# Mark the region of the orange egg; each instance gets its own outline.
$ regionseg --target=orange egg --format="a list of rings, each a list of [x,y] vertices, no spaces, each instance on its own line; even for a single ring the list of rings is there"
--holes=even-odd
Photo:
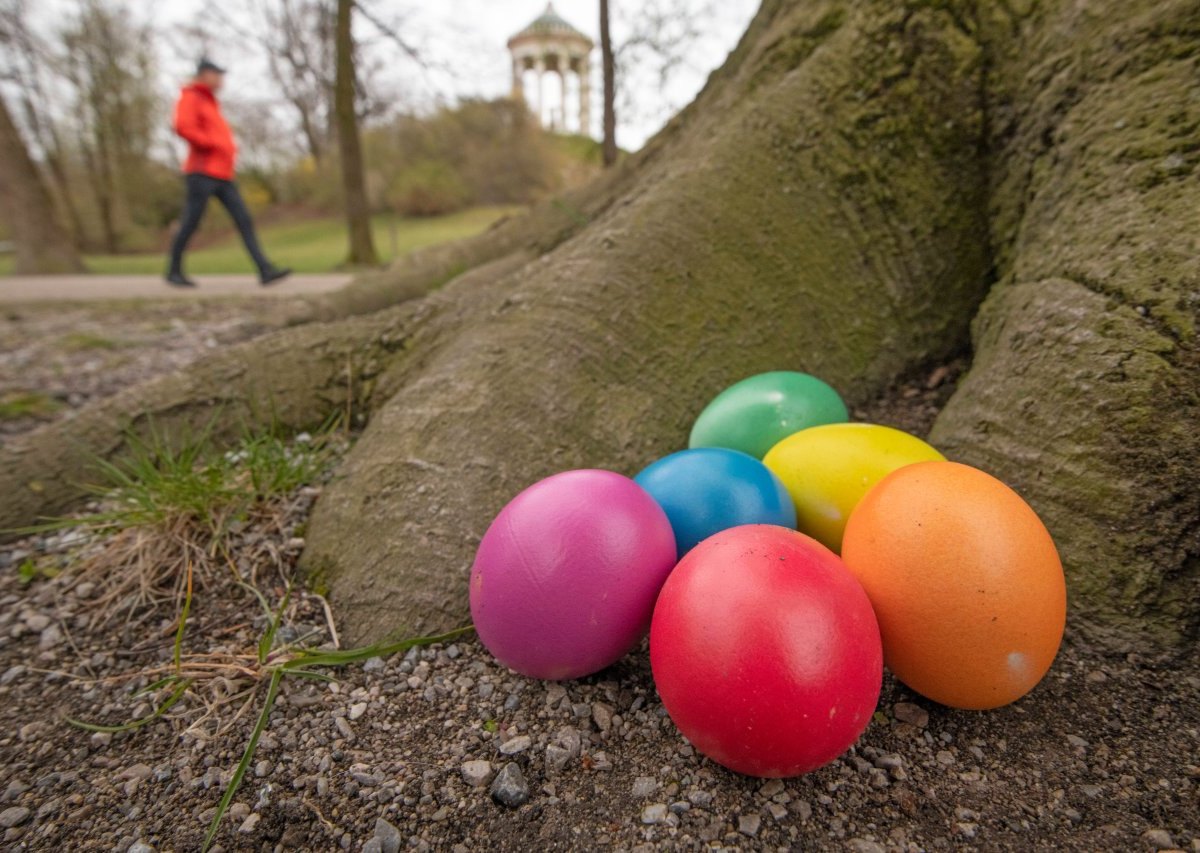
[[[1050,535],[1032,508],[1008,486],[983,471],[959,463],[934,461],[908,465],[883,478],[860,502],[846,523],[842,558],[864,587],[875,609],[881,632],[886,664],[901,681],[920,694],[948,706],[966,709],[990,709],[1011,703],[1030,691],[1047,672],[1057,653],[1065,626],[1066,592],[1062,566]]]

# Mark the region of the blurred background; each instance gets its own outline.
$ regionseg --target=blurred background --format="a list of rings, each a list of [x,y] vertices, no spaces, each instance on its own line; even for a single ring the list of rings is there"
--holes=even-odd
[[[337,43],[338,0],[254,0],[221,4],[202,0],[0,0],[0,95],[18,144],[25,148],[62,230],[90,273],[158,273],[183,200],[179,167],[185,148],[170,128],[174,101],[202,55],[229,68],[220,100],[239,144],[238,181],[272,256],[302,272],[327,272],[354,263],[382,263],[413,249],[478,232],[497,219],[551,194],[588,180],[622,152],[636,150],[695,94],[735,44],[756,8],[755,0],[556,1],[550,9],[544,0],[354,0],[350,44]],[[335,92],[339,48],[352,55],[356,130],[362,142],[361,186],[367,200],[375,257],[347,255],[346,184],[340,159]],[[212,204],[187,260],[192,273],[248,273],[253,270],[222,207]],[[12,220],[0,224],[0,275],[14,271]],[[606,54],[612,63],[614,85],[607,91],[603,71]],[[616,121],[608,129],[603,118],[606,98]],[[608,20],[607,52],[601,36],[601,15]]]

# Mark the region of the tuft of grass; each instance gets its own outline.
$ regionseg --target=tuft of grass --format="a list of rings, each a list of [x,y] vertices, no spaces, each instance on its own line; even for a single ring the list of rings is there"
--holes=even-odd
[[[245,431],[233,448],[222,452],[212,440],[212,424],[198,431],[176,430],[173,435],[152,422],[142,434],[127,435],[125,455],[113,460],[93,460],[98,483],[88,488],[99,500],[100,509],[86,515],[53,519],[17,532],[33,533],[83,527],[101,541],[79,564],[79,572],[92,574],[102,592],[93,603],[101,619],[173,598],[179,608],[174,658],[178,664],[194,587],[202,588],[227,571],[254,586],[253,569],[247,578],[229,554],[237,533],[250,523],[277,530],[295,490],[317,479],[339,447],[333,421],[313,436],[302,435],[290,440],[275,431],[260,433]]]
[[[110,530],[137,528],[167,528],[180,521],[194,525],[219,538],[234,521],[243,521],[256,506],[286,495],[317,477],[329,461],[328,430],[314,438],[306,434],[291,442],[274,432],[258,433],[245,432],[235,448],[219,454],[210,436],[215,420],[198,434],[186,429],[171,437],[152,423],[144,436],[131,432],[126,436],[127,454],[115,460],[96,458],[92,463],[100,481],[87,489],[104,503],[104,509],[87,515],[58,518],[14,532],[31,533],[74,527]]]
[[[48,418],[62,408],[61,402],[47,395],[37,392],[24,392],[18,391],[0,395],[0,420],[13,420],[27,418]]]

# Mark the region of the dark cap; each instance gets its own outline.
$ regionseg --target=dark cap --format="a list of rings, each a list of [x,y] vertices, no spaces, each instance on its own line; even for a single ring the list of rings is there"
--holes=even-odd
[[[226,69],[216,64],[206,57],[202,57],[197,66],[197,74],[200,74],[206,71],[214,71],[221,74],[226,73]]]

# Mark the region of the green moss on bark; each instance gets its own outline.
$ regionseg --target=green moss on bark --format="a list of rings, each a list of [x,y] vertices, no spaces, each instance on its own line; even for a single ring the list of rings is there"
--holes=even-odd
[[[1001,281],[975,323],[976,358],[970,374],[935,425],[932,439],[956,458],[986,467],[1016,485],[1042,514],[1060,547],[1068,575],[1074,624],[1115,641],[1176,645],[1200,635],[1200,492],[1195,486],[1200,448],[1200,376],[1195,326],[1200,297],[1200,207],[1193,170],[1200,155],[1200,101],[1195,96],[1200,60],[1200,9],[1194,2],[1044,4],[1020,24],[1021,39],[998,42],[991,99],[999,122],[989,143],[993,158],[992,229]]]

